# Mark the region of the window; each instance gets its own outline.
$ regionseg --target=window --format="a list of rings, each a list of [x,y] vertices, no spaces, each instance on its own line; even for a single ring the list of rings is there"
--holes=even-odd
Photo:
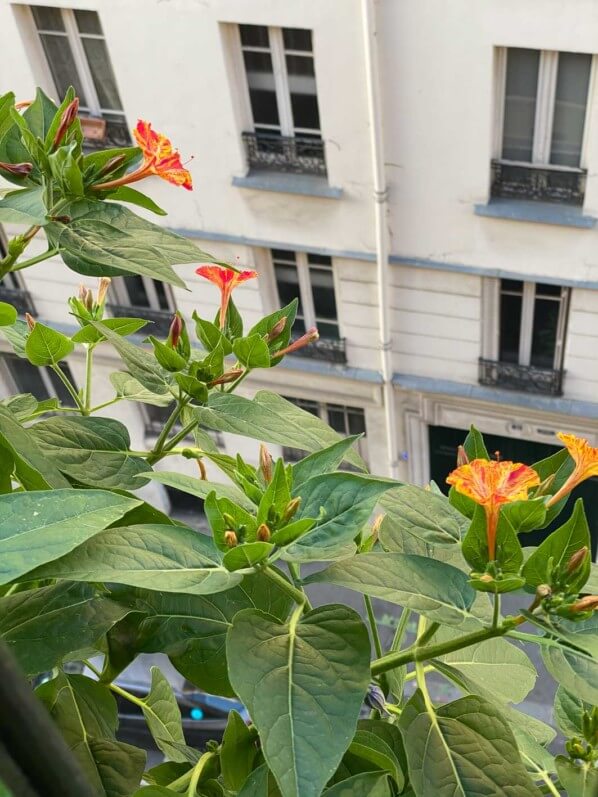
[[[39,401],[43,401],[56,396],[62,405],[68,407],[75,407],[74,401],[57,375],[51,368],[39,368],[32,365],[29,361],[12,354],[2,354],[0,363],[3,374],[9,380],[11,392],[30,393]],[[72,374],[68,365],[62,361],[60,367],[72,384],[76,387]]]
[[[364,436],[357,443],[357,451],[367,463],[367,449],[365,415],[363,408],[324,403],[311,400],[291,397],[284,397],[296,406],[323,420],[337,432],[343,436],[360,434]],[[289,462],[296,462],[305,456],[306,452],[293,448],[283,447],[283,453],[284,459]],[[352,469],[345,462],[342,469]]]
[[[239,37],[248,95],[253,131],[244,135],[251,165],[291,171],[301,171],[325,174],[324,156],[321,135],[311,30],[253,25],[239,25]]]
[[[32,6],[31,11],[55,89],[56,98],[62,98],[72,84],[80,100],[80,111],[94,117],[104,117],[107,122],[107,137],[112,145],[128,145],[130,141],[121,101],[98,14],[94,11],[64,9]]]
[[[134,312],[152,322],[151,332],[160,335],[167,335],[174,311],[174,303],[168,286],[161,282],[146,276],[132,275],[114,279],[111,286],[111,297],[115,301],[107,306],[110,311],[115,317],[128,317]]]
[[[543,51],[520,48],[509,48],[499,51],[498,70],[500,82],[498,124],[500,138],[497,145],[493,191],[499,195],[514,195],[518,192],[525,198],[555,200],[579,204],[583,201],[583,186],[582,154],[592,62],[592,55],[568,52]]]

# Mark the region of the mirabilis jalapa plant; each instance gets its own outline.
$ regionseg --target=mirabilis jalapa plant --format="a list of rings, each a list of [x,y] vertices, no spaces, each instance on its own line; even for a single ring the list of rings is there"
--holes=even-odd
[[[267,390],[246,399],[234,391],[252,370],[277,366],[285,356],[317,337],[315,329],[292,343],[296,301],[264,318],[247,331],[231,297],[234,288],[257,274],[214,261],[193,243],[137,216],[122,203],[164,212],[130,184],[153,174],[190,190],[192,179],[168,140],[141,121],[134,132],[138,146],[85,154],[73,91],[58,108],[40,90],[32,103],[19,106],[11,93],[0,98],[0,174],[17,186],[0,200],[0,221],[29,225],[9,243],[0,274],[29,268],[54,255],[85,277],[100,277],[98,293],[86,287],[68,303],[76,331],[68,335],[0,304],[0,331],[17,356],[54,371],[70,395],[71,407],[21,394],[0,401],[0,632],[27,676],[52,675],[36,689],[97,794],[112,797],[183,795],[259,797],[464,796],[566,794],[576,797],[598,795],[598,573],[591,563],[589,530],[581,500],[568,519],[535,548],[524,547],[527,533],[554,523],[577,484],[598,472],[598,451],[573,435],[561,435],[564,449],[533,466],[490,459],[480,434],[472,428],[459,453],[447,498],[434,483],[424,489],[369,475],[354,447],[356,437],[342,438],[318,419]],[[143,319],[105,317],[104,305],[110,277],[139,273],[183,287],[172,266],[191,263],[221,290],[222,303],[214,321],[194,315],[195,342],[178,313],[165,340],[148,334]],[[198,751],[186,745],[177,704],[166,678],[154,667],[150,692],[144,699],[128,694],[114,679],[143,652],[164,652],[181,675],[206,692],[238,698],[248,709],[250,724],[231,711],[223,740]],[[203,499],[210,535],[198,534],[141,500],[134,491],[154,479]],[[532,690],[537,673],[524,648],[536,647],[558,685],[554,714],[566,746],[556,758],[549,749],[557,731],[514,707]],[[151,451],[133,451],[125,425],[105,414],[109,406],[125,400],[173,408]],[[115,694],[139,706],[166,762],[146,771],[145,752],[118,741]],[[111,378],[115,397],[99,406],[93,403],[93,358],[98,347],[113,347],[124,364]],[[313,609],[304,587],[318,582],[362,593],[368,622],[342,602]],[[258,467],[216,450],[209,429],[249,436],[261,444]],[[402,607],[392,645],[385,651],[377,632],[371,598],[381,598]],[[72,385],[60,362],[79,346],[88,364],[82,390]],[[430,672],[448,680],[463,696],[441,705],[429,693]],[[175,455],[197,461],[198,478],[152,467]],[[303,449],[307,456],[292,465],[271,456],[266,443]],[[42,230],[49,244],[46,252],[24,260],[25,249]],[[86,661],[93,678],[64,671],[72,661]],[[206,460],[222,470],[222,483],[206,479]],[[509,591],[516,612],[504,614],[500,597]]]

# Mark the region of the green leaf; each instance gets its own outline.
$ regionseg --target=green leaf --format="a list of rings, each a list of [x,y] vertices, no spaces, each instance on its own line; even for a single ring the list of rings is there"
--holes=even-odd
[[[305,583],[330,583],[389,601],[422,614],[431,620],[457,626],[479,626],[470,611],[476,592],[469,586],[466,574],[450,565],[421,556],[395,553],[368,552],[331,565],[324,570],[307,577]]]
[[[526,580],[527,585],[534,588],[541,584],[549,582],[550,577],[547,571],[550,559],[554,568],[565,569],[572,555],[584,546],[591,550],[591,539],[582,499],[576,501],[572,515],[566,523],[547,537],[544,541],[531,555],[524,565],[522,573]],[[571,592],[580,591],[586,582],[590,572],[590,555],[578,573],[569,579]]]
[[[73,342],[65,335],[43,324],[38,322],[30,333],[26,343],[25,350],[27,357],[32,364],[38,366],[49,366],[56,365],[73,351],[74,347]]]
[[[297,494],[302,500],[295,519],[317,518],[317,523],[311,530],[288,548],[283,556],[292,561],[324,560],[330,555],[333,559],[337,553],[357,536],[368,519],[381,495],[397,483],[393,481],[350,473],[338,472],[310,479],[299,487]]]
[[[4,195],[0,202],[0,222],[43,226],[48,223],[46,208],[43,201],[43,189],[38,187],[12,191]]]
[[[598,793],[598,769],[592,765],[578,765],[564,756],[557,756],[556,761],[557,772],[562,785],[566,790],[567,797],[595,797]]]
[[[257,524],[267,523],[270,517],[277,518],[282,517],[291,499],[291,495],[288,482],[286,469],[282,459],[277,459],[271,480],[263,494],[258,507],[257,516]]]
[[[139,502],[106,491],[65,489],[45,492],[21,492],[0,496],[0,583],[8,583],[21,577],[38,566],[64,555],[121,517]]]
[[[582,718],[585,712],[591,711],[592,707],[589,703],[567,691],[563,686],[559,686],[556,693],[554,704],[554,716],[558,726],[564,735],[568,737],[583,736],[583,725]]]
[[[171,347],[163,343],[153,336],[150,335],[148,338],[153,347],[155,357],[160,366],[170,372],[174,372],[181,371],[186,368],[187,364],[186,360]]]
[[[311,452],[319,451],[344,438],[317,417],[306,411],[302,410],[280,396],[268,391],[259,391],[251,400],[232,394],[215,393],[210,398],[209,407],[197,409],[200,424],[211,429],[238,434],[262,441],[298,448]],[[347,454],[346,460],[361,470],[366,470],[365,464],[356,452],[350,450]]]
[[[240,584],[224,593],[206,596],[176,594],[137,589],[117,588],[113,589],[113,598],[127,606],[129,610],[141,612],[147,617],[140,622],[137,646],[140,652],[166,652],[175,667],[185,678],[208,693],[233,697],[234,692],[229,682],[225,646],[226,635],[235,615],[243,609],[259,609],[284,622],[292,601],[277,585],[259,575],[245,576]]]
[[[319,797],[326,783],[334,772],[355,730],[362,702],[368,686],[370,643],[367,631],[358,615],[351,609],[333,605],[316,609],[298,618],[296,612],[288,626],[259,611],[245,610],[235,616],[227,638],[227,652],[231,682],[239,697],[247,707],[260,735],[264,757],[277,780],[283,797]]]
[[[361,773],[340,782],[328,789],[324,793],[324,797],[391,797],[391,791],[387,775],[376,772]]]
[[[35,98],[31,105],[24,111],[23,118],[26,122],[31,132],[37,137],[44,140],[53,126],[53,121],[58,113],[58,107],[38,86]],[[54,127],[57,129],[61,118],[58,116],[57,123]],[[75,93],[70,90],[70,96]],[[72,100],[68,99],[67,104]],[[52,139],[46,143],[51,143]]]
[[[256,507],[236,486],[203,480],[177,472],[157,471],[146,476],[151,480],[205,500],[210,493],[214,492],[217,498],[226,498],[250,512],[256,512]]]
[[[9,304],[5,302],[0,302],[0,326],[12,326],[17,319],[17,313],[16,308]]]
[[[490,458],[484,442],[483,437],[476,427],[472,425],[468,433],[463,445],[466,454],[469,460],[480,459],[488,460]]]
[[[24,320],[17,319],[13,325],[9,326],[0,326],[0,335],[7,339],[14,353],[21,358],[26,358],[25,347],[29,332],[28,324]]]
[[[258,368],[268,368],[270,365],[270,353],[267,344],[259,334],[254,334],[244,338],[237,338],[233,344],[233,351],[239,362],[247,368],[253,369]]]
[[[448,503],[448,499],[423,488],[410,485],[403,485],[388,492],[381,498],[380,502],[392,524],[392,534],[403,535],[405,531],[429,543],[436,545],[449,545],[459,541],[467,529],[468,521]]]
[[[270,797],[269,785],[270,775],[267,765],[263,764],[252,772],[239,792],[237,797]]]
[[[545,498],[540,498],[517,501],[503,505],[501,509],[501,513],[510,523],[517,534],[532,531],[542,528],[545,524],[546,510]]]
[[[480,797],[484,795],[508,795],[512,797],[539,797],[541,793],[533,784],[521,761],[514,737],[506,721],[492,704],[476,696],[469,696],[442,706],[435,713],[421,712],[412,720],[404,734],[412,787],[417,797]],[[399,723],[403,728],[403,717]]]
[[[117,722],[116,702],[107,688],[83,676],[60,673],[57,677],[39,687],[36,691],[41,700],[45,703],[64,738],[95,792],[103,797],[128,797],[140,782],[145,764],[145,752],[129,745],[116,741],[114,735]]]
[[[112,191],[106,198],[111,201],[118,201],[130,203],[143,208],[160,216],[166,216],[168,213],[155,203],[154,200],[141,192],[128,186],[119,186],[116,190]]]
[[[495,560],[504,574],[519,574],[523,562],[523,550],[517,534],[504,514],[500,510],[496,535],[496,543]],[[468,563],[474,570],[483,573],[489,561],[489,552],[487,538],[487,520],[483,507],[477,506],[468,531],[462,543],[462,553]]]
[[[598,656],[596,652],[598,644],[598,617],[595,616],[575,624],[571,635],[574,641],[581,646],[587,646],[592,653],[587,653],[564,646],[555,641],[551,644],[542,646],[542,658],[547,669],[559,684],[565,689],[592,705],[598,705]],[[564,623],[564,627],[573,627],[568,624]]]
[[[360,438],[362,435],[351,435],[336,442],[324,449],[309,455],[292,466],[293,470],[293,484],[295,489],[312,477],[321,475],[335,471],[339,468],[345,458],[347,453]]]
[[[55,585],[16,593],[0,598],[0,635],[11,649],[23,671],[30,676],[53,669],[64,661],[81,658],[81,650],[86,655],[96,650],[98,640],[130,610],[98,594],[92,586],[82,584],[62,583]]]
[[[229,714],[227,725],[223,735],[220,759],[223,780],[226,788],[235,791],[240,790],[251,773],[258,752],[254,733],[249,729],[237,711],[232,710]]]
[[[251,567],[267,559],[270,553],[275,548],[272,543],[261,541],[256,541],[239,545],[226,552],[223,558],[223,564],[231,572]]]
[[[122,205],[97,201],[88,212],[74,219],[66,226],[55,222],[48,226],[55,245],[59,246],[63,260],[73,271],[90,276],[112,276],[120,274],[136,274],[143,275],[184,288],[185,284],[172,269],[172,265],[199,262],[210,258],[189,240],[139,217]]]
[[[574,467],[574,462],[566,448],[561,450],[550,456],[536,463],[532,467],[537,472],[542,482],[552,475],[554,477],[549,491],[555,494],[562,487],[572,472]],[[568,500],[568,496],[566,496],[557,503],[547,509],[546,516],[542,527],[549,525],[561,512]]]
[[[125,372],[115,372],[110,375],[110,380],[116,391],[117,395],[126,400],[136,401],[162,407],[169,406],[172,402],[172,394],[157,394],[144,387],[139,381],[129,374]]]
[[[143,458],[132,455],[129,450],[130,440],[127,428],[116,419],[97,417],[63,417],[44,420],[36,424],[31,431],[42,452],[52,459],[61,472],[83,484],[108,489],[134,490],[148,483],[147,478],[139,478],[152,470]]]
[[[62,193],[66,196],[83,197],[84,193],[83,177],[77,161],[76,151],[78,147],[77,141],[72,141],[71,143],[59,148],[49,155],[48,159],[52,175],[58,183]]]
[[[366,761],[369,769],[382,770],[390,773],[399,790],[402,790],[405,784],[405,779],[398,760],[389,745],[374,733],[366,730],[357,730],[355,736],[348,749],[348,753]]]
[[[103,323],[91,321],[91,324],[111,343],[123,360],[133,377],[147,390],[154,394],[162,395],[168,392],[171,381],[170,375],[157,363],[152,355],[141,347],[135,346],[107,327]]]
[[[211,352],[219,346],[221,347],[225,355],[232,354],[232,345],[222,333],[217,325],[209,321],[200,318],[195,310],[192,317],[196,323],[196,333],[198,338],[208,352]]]
[[[161,786],[166,786],[190,770],[190,765],[188,762],[178,763],[167,761],[151,768],[144,773],[144,780],[152,785]],[[166,791],[167,797],[172,797],[172,792]],[[135,793],[139,794],[143,793],[143,789]],[[156,792],[157,795],[162,792]]]
[[[185,741],[180,710],[177,701],[170,684],[159,668],[154,666],[151,670],[151,685],[149,694],[142,701],[142,710],[149,729],[158,748],[176,762],[181,762],[186,760],[182,754],[173,754],[172,743],[185,745]],[[161,740],[169,741],[170,745],[167,751]]]
[[[61,578],[75,581],[108,582],[165,591],[199,595],[215,593],[229,589],[239,583],[241,576],[229,572],[221,564],[209,538],[183,526],[173,526],[147,524],[125,528],[111,528],[89,540],[74,551],[29,574],[29,578]]]
[[[248,333],[248,337],[257,334],[263,338],[271,333],[276,324],[283,318],[287,319],[283,332],[273,341],[269,344],[269,350],[273,354],[285,347],[289,344],[298,306],[298,298],[295,298],[286,306],[261,319]]]
[[[102,324],[121,336],[127,336],[135,333],[147,325],[148,321],[144,319],[122,317],[124,318],[106,318],[102,320]],[[76,343],[97,343],[105,339],[95,328],[88,324],[72,335],[71,340]]]

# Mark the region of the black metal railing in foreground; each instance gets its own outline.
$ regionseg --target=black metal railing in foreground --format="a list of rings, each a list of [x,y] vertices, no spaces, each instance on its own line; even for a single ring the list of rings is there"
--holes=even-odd
[[[568,205],[581,206],[584,200],[587,170],[532,164],[496,159],[491,162],[491,174],[492,178],[491,197],[510,198],[528,200],[557,202]]]
[[[302,136],[288,137],[275,134],[244,132],[242,136],[245,147],[248,163],[251,168],[291,173],[316,175],[326,177],[326,167],[324,147],[324,142],[320,139],[314,137]]]
[[[563,387],[564,369],[548,369],[490,360],[479,358],[479,383],[486,386],[491,386],[531,393],[558,396],[563,395]]]
[[[152,323],[142,330],[141,333],[152,334],[165,337],[168,335],[174,312],[170,311],[158,310],[151,308],[128,305],[121,305],[109,303],[106,307],[112,316],[118,318],[144,318]]]

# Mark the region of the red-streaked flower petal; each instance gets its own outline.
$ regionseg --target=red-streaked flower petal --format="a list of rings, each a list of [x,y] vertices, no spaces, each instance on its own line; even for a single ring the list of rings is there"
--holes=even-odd
[[[513,501],[527,499],[528,490],[532,487],[539,485],[540,479],[536,471],[522,463],[515,463],[508,461],[497,462],[492,460],[476,459],[455,469],[447,479],[447,483],[454,486],[456,490],[482,505],[498,505]]]

